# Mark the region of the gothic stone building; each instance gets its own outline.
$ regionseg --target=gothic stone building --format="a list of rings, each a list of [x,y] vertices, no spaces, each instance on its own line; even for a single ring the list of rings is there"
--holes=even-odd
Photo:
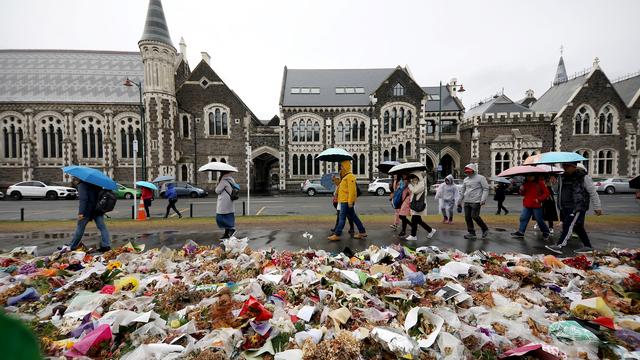
[[[421,88],[405,68],[361,69],[289,69],[285,67],[281,91],[279,125],[280,189],[298,189],[302,180],[337,170],[335,164],[318,162],[315,158],[323,150],[330,147],[344,148],[353,155],[353,171],[359,181],[364,181],[379,176],[376,165],[385,160],[410,161],[420,161],[427,164],[432,172],[438,162],[438,150],[441,157],[445,173],[459,171],[460,167],[458,123],[461,119],[464,108],[457,96],[458,85],[455,81],[442,87],[442,93],[438,87]],[[435,147],[438,123],[443,126],[441,148]],[[442,110],[442,118],[440,123],[439,115]],[[443,98],[440,106],[440,92]]]
[[[566,74],[564,61],[561,57],[553,84],[539,99],[535,99],[531,91],[527,92],[526,98],[518,102],[513,102],[503,94],[469,109],[461,126],[462,154],[465,159],[479,163],[481,173],[495,175],[506,168],[520,164],[531,154],[547,151],[569,151],[579,153],[589,160],[583,162],[592,177],[631,177],[637,175],[640,168],[637,133],[640,126],[640,116],[638,100],[640,92],[640,74],[611,82],[601,68],[596,58],[592,68],[570,78]]]

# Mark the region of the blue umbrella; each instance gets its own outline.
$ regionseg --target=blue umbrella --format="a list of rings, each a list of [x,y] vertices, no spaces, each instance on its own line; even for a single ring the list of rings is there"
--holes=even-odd
[[[336,173],[327,173],[329,174],[324,174],[321,178],[320,182],[323,187],[329,190],[334,190],[335,186],[333,182],[333,177],[339,175]]]
[[[103,188],[109,190],[116,190],[118,187],[116,182],[112,179],[100,171],[96,169],[89,167],[72,165],[62,168],[63,172],[67,174],[77,178],[83,181]]]
[[[144,181],[137,181],[136,184],[137,185],[141,187],[150,188],[148,189],[154,190],[158,190],[157,186],[150,182]]]
[[[169,181],[174,181],[175,179],[175,177],[170,175],[162,175],[157,177],[151,182],[155,183]]]
[[[320,153],[316,158],[321,161],[336,162],[340,162],[346,160],[352,161],[353,157],[346,150],[339,148],[329,148]]]
[[[588,160],[581,155],[573,152],[547,152],[530,156],[524,161],[524,165],[552,164],[561,163],[567,163],[578,162]]]

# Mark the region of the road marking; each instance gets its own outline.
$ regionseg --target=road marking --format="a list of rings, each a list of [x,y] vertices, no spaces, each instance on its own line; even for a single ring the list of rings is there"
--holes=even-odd
[[[180,212],[181,214],[187,211],[188,210],[190,209],[187,208],[183,208],[185,209],[180,209]],[[170,217],[174,217],[178,215],[176,213],[172,213],[174,214],[170,215]]]
[[[256,215],[260,215],[262,212],[266,207],[267,206],[264,206],[261,208],[260,209],[256,214]]]

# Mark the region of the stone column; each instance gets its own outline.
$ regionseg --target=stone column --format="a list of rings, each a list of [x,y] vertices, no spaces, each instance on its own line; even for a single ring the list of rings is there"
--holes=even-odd
[[[286,190],[286,182],[287,178],[286,165],[288,162],[288,154],[286,142],[287,133],[286,130],[287,129],[286,122],[281,108],[280,111],[280,116],[278,132],[279,132],[279,154],[280,158],[279,165],[279,190],[283,191]]]
[[[75,129],[76,128],[72,118],[73,114],[73,110],[66,108],[63,112],[65,119],[65,129],[63,139],[63,152],[62,156],[63,160],[63,165],[68,166],[72,164],[73,160],[73,154],[78,147],[73,145],[77,143],[72,139],[77,139]],[[70,182],[72,178],[68,175],[63,173],[62,178],[62,182]]]
[[[23,181],[28,181],[32,179],[33,175],[33,167],[35,163],[34,155],[35,151],[34,147],[36,139],[34,135],[35,131],[35,125],[33,122],[33,110],[28,108],[23,111],[26,117],[25,132],[21,146],[23,147],[22,156],[22,177]]]
[[[333,132],[332,120],[329,116],[325,120],[325,142],[326,148],[328,148],[333,147],[334,143]],[[332,171],[333,169],[332,170],[333,163],[328,162],[324,162],[325,169],[325,173],[328,173]]]
[[[112,178],[114,177],[114,150],[115,144],[112,138],[114,132],[115,126],[113,123],[113,110],[107,109],[103,112],[105,119],[105,133],[103,137],[104,155],[104,166],[108,176]]]

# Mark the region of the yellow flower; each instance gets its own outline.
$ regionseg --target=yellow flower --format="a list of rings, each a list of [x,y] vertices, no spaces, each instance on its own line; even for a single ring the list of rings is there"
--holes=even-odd
[[[113,270],[117,268],[121,268],[122,266],[121,262],[117,261],[112,261],[107,265],[107,269],[109,270]]]

